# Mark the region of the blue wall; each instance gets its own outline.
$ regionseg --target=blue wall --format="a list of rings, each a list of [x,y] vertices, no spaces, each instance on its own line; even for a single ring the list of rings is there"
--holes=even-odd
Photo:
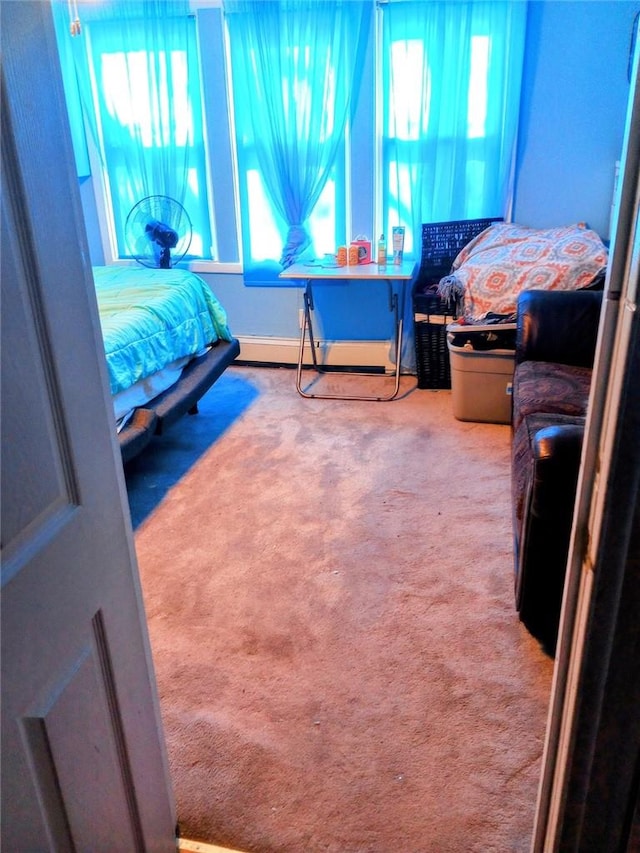
[[[640,9],[640,3],[629,0],[585,0],[579,3],[560,0],[530,2],[516,173],[516,188],[513,220],[534,227],[553,227],[584,221],[604,238],[608,238],[610,211],[615,175],[615,163],[620,157],[629,87],[627,69],[631,33],[634,16]]]
[[[515,195],[512,219],[522,224],[541,228],[585,222],[607,239],[616,160],[620,158],[628,93],[627,64],[633,19],[640,7],[640,0],[530,0],[522,102],[515,176]],[[228,310],[230,327],[236,336],[291,338],[298,337],[298,309],[303,305],[300,289],[245,287],[239,274],[201,274]],[[384,339],[378,311],[362,311],[362,294],[354,287],[350,294],[336,293],[335,329],[326,330],[330,338],[347,328],[351,339]],[[371,226],[366,220],[373,193],[373,176],[355,176],[352,197],[363,201],[362,210],[354,211],[353,233],[371,233]],[[84,187],[90,246],[98,246],[91,202]],[[354,139],[370,145],[373,137],[370,128],[354,128]],[[364,97],[372,97],[373,83],[365,88]]]

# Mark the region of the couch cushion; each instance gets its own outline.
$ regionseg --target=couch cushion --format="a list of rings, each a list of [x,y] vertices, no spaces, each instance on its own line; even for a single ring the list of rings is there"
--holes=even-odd
[[[587,408],[592,372],[591,368],[538,361],[526,361],[516,367],[513,383],[513,429],[515,435],[524,417],[538,413],[563,415],[577,417],[585,416]]]

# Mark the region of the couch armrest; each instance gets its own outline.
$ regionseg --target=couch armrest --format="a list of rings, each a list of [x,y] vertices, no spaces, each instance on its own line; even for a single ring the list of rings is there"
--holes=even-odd
[[[550,653],[554,653],[561,607],[584,431],[584,424],[564,424],[541,428],[535,435],[532,446],[533,462],[525,500],[522,534],[518,543],[515,590],[516,606],[521,619],[533,635],[539,639]]]
[[[592,367],[595,351],[602,299],[602,291],[558,291],[528,290],[521,293],[517,301],[516,363],[528,360],[546,361],[584,367]]]
[[[584,424],[562,424],[543,428],[536,433],[533,443],[533,452],[534,464],[530,512],[540,519],[556,520],[560,516],[564,518],[572,518],[584,432]]]

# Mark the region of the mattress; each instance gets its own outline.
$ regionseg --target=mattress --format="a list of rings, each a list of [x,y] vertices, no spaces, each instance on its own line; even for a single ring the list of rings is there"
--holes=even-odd
[[[136,408],[142,407],[175,384],[181,378],[184,367],[191,362],[192,356],[183,356],[153,374],[138,381],[124,390],[113,395],[112,400],[118,433],[126,424],[129,417]]]
[[[92,268],[96,291],[111,393],[115,398],[134,386],[140,387],[147,379],[170,365],[185,363],[219,340],[232,341],[224,308],[204,281],[195,274],[183,269],[152,269],[141,267],[102,266]]]

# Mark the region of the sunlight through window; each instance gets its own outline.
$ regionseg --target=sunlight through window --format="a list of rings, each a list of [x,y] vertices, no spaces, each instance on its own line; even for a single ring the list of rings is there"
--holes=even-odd
[[[175,51],[171,53],[173,99],[171,104],[167,89],[166,54],[148,54],[144,51],[105,53],[101,56],[101,84],[106,106],[110,115],[124,127],[128,127],[132,136],[138,134],[144,147],[161,147],[166,144],[184,147],[193,143],[193,122],[188,91],[187,60],[184,52]],[[173,121],[173,138],[168,118],[171,114]]]
[[[468,115],[467,119],[468,125],[467,135],[469,139],[486,137],[487,101],[488,103],[487,80],[489,60],[490,38],[486,36],[474,36],[471,40],[471,50],[468,104]]]
[[[428,127],[431,96],[430,70],[425,66],[424,43],[419,40],[401,40],[393,43],[391,47],[391,82],[388,96],[390,105],[388,135],[403,140],[419,140],[423,128]]]

